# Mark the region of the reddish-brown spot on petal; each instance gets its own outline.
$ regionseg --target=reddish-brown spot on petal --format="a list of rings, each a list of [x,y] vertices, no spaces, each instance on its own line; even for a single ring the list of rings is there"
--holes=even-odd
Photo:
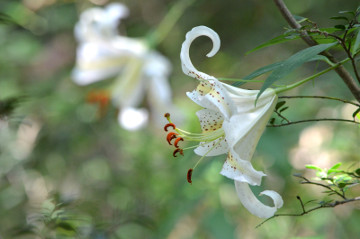
[[[171,123],[169,123],[164,126],[164,130],[167,132],[168,131],[168,127],[172,127],[174,130],[176,128],[175,124]]]
[[[184,141],[183,138],[180,137],[176,139],[174,143],[174,145],[176,148],[180,148],[179,147],[178,145],[179,141]]]
[[[191,181],[193,169],[191,168],[190,168],[187,173],[187,179],[188,183],[192,184],[192,179]]]
[[[183,156],[184,154],[183,153],[183,149],[178,148],[174,150],[173,155],[174,157],[178,157],[176,156],[178,152],[179,153]]]
[[[168,145],[172,145],[171,142],[172,139],[176,138],[178,134],[174,132],[170,132],[169,134],[168,132],[167,138],[167,142],[170,144]]]

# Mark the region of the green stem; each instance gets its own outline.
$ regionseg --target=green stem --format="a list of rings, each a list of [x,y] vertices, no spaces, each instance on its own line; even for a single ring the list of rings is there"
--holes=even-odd
[[[293,89],[309,81],[326,73],[338,67],[346,62],[350,60],[350,58],[346,58],[333,66],[326,69],[313,75],[295,83],[290,85],[288,85],[284,87],[276,88],[275,91],[278,94],[285,91]]]
[[[149,45],[152,49],[153,48],[162,42],[166,36],[171,30],[182,15],[187,7],[188,7],[195,1],[193,0],[179,0],[178,2],[174,4],[165,16],[156,29],[149,34],[148,39]]]

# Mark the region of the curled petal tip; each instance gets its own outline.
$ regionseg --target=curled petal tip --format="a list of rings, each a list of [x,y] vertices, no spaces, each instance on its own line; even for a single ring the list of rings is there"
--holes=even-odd
[[[237,194],[241,202],[246,209],[251,213],[256,216],[260,218],[268,218],[273,216],[277,210],[278,209],[282,207],[283,203],[282,197],[276,192],[274,191],[267,190],[262,192],[260,195],[264,195],[268,196],[273,200],[274,206],[272,207],[266,205],[259,201],[253,193],[248,184],[243,182],[237,181],[235,181],[235,186]]]
[[[201,78],[205,80],[206,80],[210,78],[213,78],[208,75],[204,73],[197,70],[193,65],[190,58],[189,54],[189,50],[192,43],[195,39],[201,36],[205,36],[209,37],[212,41],[213,42],[213,46],[210,52],[205,56],[210,57],[211,57],[215,55],[218,51],[220,47],[220,39],[217,33],[211,29],[205,26],[197,26],[199,27],[195,27],[190,31],[186,34],[186,38],[182,45],[180,56],[182,63],[182,68],[184,73],[190,76],[197,78]],[[196,77],[196,76],[200,76],[201,77]]]

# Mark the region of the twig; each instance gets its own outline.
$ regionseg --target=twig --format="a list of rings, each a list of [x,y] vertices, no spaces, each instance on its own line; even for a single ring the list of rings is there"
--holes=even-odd
[[[345,204],[350,202],[359,201],[360,201],[360,197],[355,197],[357,198],[353,198],[340,201],[336,201],[332,203],[325,203],[318,206],[310,209],[308,210],[304,210],[304,207],[302,213],[286,214],[276,214],[269,218],[268,218],[262,222],[258,225],[255,227],[257,228],[264,224],[266,222],[276,217],[287,216],[293,216],[295,217],[302,216],[309,213],[322,208],[331,208],[335,207],[339,205]]]
[[[325,96],[280,96],[277,98],[281,99],[279,98],[287,99],[304,98],[308,98],[325,99],[339,101],[345,103],[351,104],[355,106],[360,107],[360,104],[355,103],[350,101],[338,98]]]
[[[357,101],[360,102],[360,87],[355,81],[347,70],[341,65],[334,69],[337,74],[339,75],[350,90]],[[300,30],[301,26],[296,20],[291,13],[283,1],[284,0],[274,0],[274,2],[285,19],[292,28]],[[309,46],[313,46],[318,44],[312,37],[308,35],[306,31],[300,31],[301,37]],[[328,58],[332,63],[337,64],[338,62],[334,56],[327,52],[323,52],[319,54],[321,54]]]
[[[310,122],[330,121],[335,121],[346,122],[350,123],[359,124],[360,126],[360,122],[356,122],[355,120],[339,119],[327,118],[321,118],[317,119],[309,119],[305,120],[293,121],[287,123],[281,124],[270,124],[266,126],[269,127],[278,127],[287,126],[295,124]]]

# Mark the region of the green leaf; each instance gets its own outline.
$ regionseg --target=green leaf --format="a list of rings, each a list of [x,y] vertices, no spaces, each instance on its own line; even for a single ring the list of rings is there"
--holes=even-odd
[[[354,171],[356,175],[357,174],[359,177],[360,175],[360,168],[359,168]]]
[[[243,78],[244,81],[248,81],[253,79],[259,76],[274,70],[283,66],[284,61],[280,61],[260,68],[248,75]],[[307,62],[314,61],[323,61],[327,63],[332,66],[336,65],[330,61],[327,57],[321,55],[317,55],[307,60]],[[241,82],[239,81],[232,84],[232,85],[237,87],[242,85],[246,83],[247,82]]]
[[[354,56],[357,52],[359,48],[360,44],[360,29],[359,29],[356,35],[356,37],[352,50],[352,55]]]
[[[332,166],[329,170],[340,168],[339,167],[343,164],[340,162]]]
[[[293,32],[289,33],[285,33],[282,35],[276,37],[256,47],[251,50],[246,52],[245,55],[247,55],[258,50],[269,46],[274,45],[285,42],[297,39],[301,38],[300,37],[300,35]]]
[[[324,170],[323,169],[317,166],[313,165],[305,165],[306,168],[316,170],[320,172]]]
[[[281,113],[289,108],[290,107],[285,107],[283,108],[278,112]]]
[[[355,111],[354,112],[352,115],[352,116],[354,119],[359,112],[360,112],[360,108],[359,108]]]
[[[345,25],[335,25],[334,27],[338,29],[345,30],[346,29]]]
[[[274,70],[265,81],[262,87],[261,88],[257,98],[269,87],[275,82],[280,79],[287,75],[296,68],[303,64],[304,63],[310,60],[318,54],[336,45],[338,43],[336,42],[328,44],[323,44],[310,47],[300,51],[293,55],[289,58],[287,60],[283,61],[281,65]]]
[[[344,20],[348,22],[350,20],[346,17],[342,16],[332,16],[334,17],[330,17],[330,19],[337,20]]]
[[[352,14],[350,15],[355,16],[355,12],[353,11],[341,11],[338,13],[343,14]]]
[[[280,67],[283,63],[282,60],[281,62],[277,62],[260,68],[256,70],[250,74],[244,77],[243,80],[250,80],[255,78],[261,75],[274,70]],[[235,83],[231,85],[235,86],[239,86],[245,83],[243,82],[235,82]]]
[[[275,109],[277,110],[281,107],[287,102],[285,101],[281,101],[277,103]]]
[[[274,124],[275,120],[275,118],[271,118],[270,122],[269,122],[272,126]]]

